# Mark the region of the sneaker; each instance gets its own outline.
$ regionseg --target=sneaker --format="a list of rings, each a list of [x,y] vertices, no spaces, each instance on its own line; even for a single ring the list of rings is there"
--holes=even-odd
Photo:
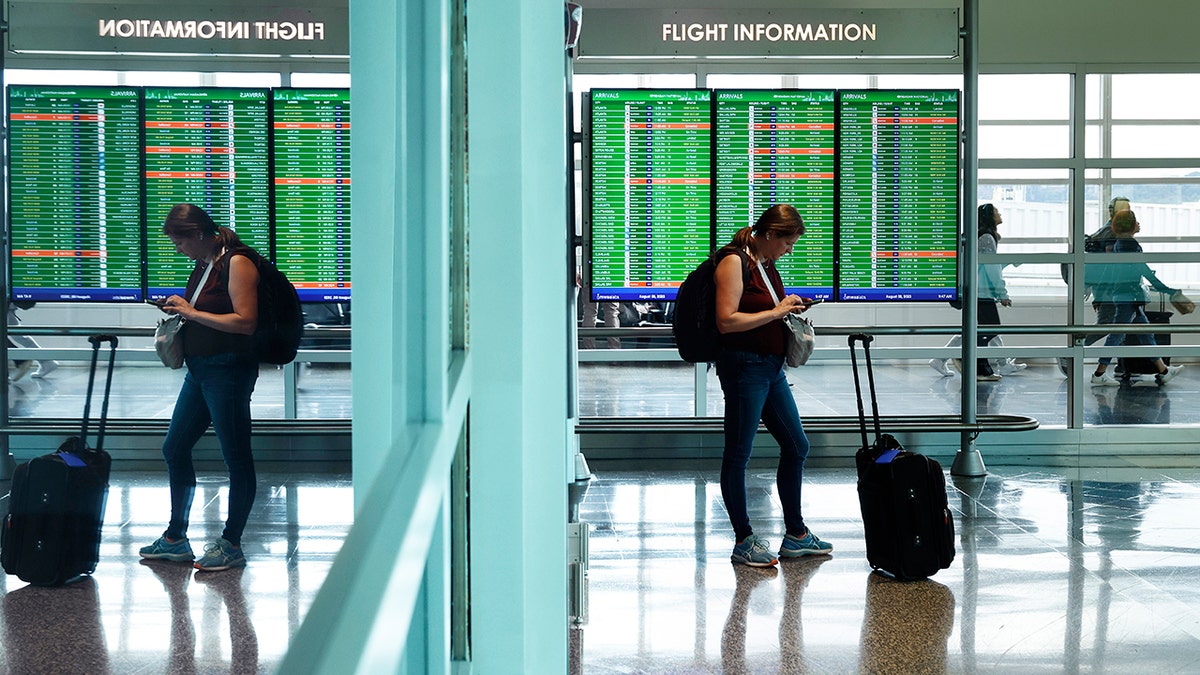
[[[16,382],[22,379],[29,372],[33,365],[33,361],[29,360],[14,362],[14,367],[9,378],[10,382]]]
[[[32,377],[40,379],[45,377],[59,368],[57,361],[50,360],[48,361],[43,361],[39,362],[39,367],[37,371],[32,374]]]
[[[246,561],[240,547],[235,547],[229,542],[223,538],[218,538],[215,542],[206,546],[203,556],[195,562],[194,567],[202,571],[219,571],[237,567],[242,567],[246,565]]]
[[[139,553],[142,558],[167,560],[175,562],[189,562],[194,560],[194,554],[187,539],[181,539],[173,543],[167,541],[166,537],[162,536],[150,545],[140,548]]]
[[[1120,382],[1113,377],[1110,373],[1106,372],[1099,375],[1093,374],[1089,383],[1093,386],[1116,387],[1120,387]]]
[[[747,537],[740,543],[735,545],[731,558],[732,562],[754,567],[769,567],[775,565],[779,560],[769,551],[769,542],[753,534]]]
[[[1179,374],[1183,370],[1183,365],[1177,365],[1175,366],[1168,366],[1166,372],[1157,374],[1155,378],[1158,385],[1160,386],[1164,385]]]
[[[779,557],[792,558],[813,555],[830,555],[833,549],[832,544],[822,541],[809,530],[804,537],[796,537],[790,534],[786,534],[779,550]]]
[[[928,361],[929,366],[939,373],[940,373],[942,377],[949,377],[953,375],[953,371],[951,371],[948,365],[948,361],[945,359],[935,358]]]
[[[1058,367],[1061,373],[1065,376],[1069,376],[1069,359],[1062,357],[1058,357],[1057,360]]]
[[[981,374],[976,377],[977,381],[982,382],[993,382],[998,381],[1002,379],[1001,375],[997,373],[993,373],[989,374]]]
[[[1028,367],[1026,363],[1012,361],[1001,364],[997,371],[1002,375],[1010,375],[1022,372]]]

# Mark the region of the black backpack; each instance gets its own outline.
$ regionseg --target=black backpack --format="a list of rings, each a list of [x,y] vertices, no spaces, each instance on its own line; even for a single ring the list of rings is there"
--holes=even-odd
[[[709,257],[690,273],[678,289],[672,320],[672,329],[678,352],[684,361],[692,363],[703,363],[715,361],[720,351],[720,334],[717,328],[715,316],[715,273],[718,262],[726,256],[717,253]],[[748,274],[748,258],[743,252],[734,250],[743,260],[744,281]]]
[[[295,359],[304,330],[304,321],[302,309],[295,287],[275,265],[252,249],[247,249],[241,252],[254,262],[258,270],[260,279],[257,288],[258,322],[253,338],[253,351],[260,362],[278,365],[290,363]]]

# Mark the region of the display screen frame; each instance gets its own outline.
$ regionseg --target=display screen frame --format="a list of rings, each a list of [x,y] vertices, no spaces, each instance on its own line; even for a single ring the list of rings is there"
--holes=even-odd
[[[583,188],[585,192],[583,274],[585,297],[592,302],[633,301],[674,301],[679,283],[709,254],[728,240],[736,229],[723,222],[727,171],[724,161],[727,116],[719,115],[722,101],[738,94],[782,98],[810,93],[833,98],[833,186],[822,194],[828,201],[829,225],[812,216],[813,201],[793,203],[813,226],[799,242],[814,233],[813,246],[799,247],[779,264],[787,292],[807,297],[846,302],[917,302],[954,300],[958,297],[961,230],[961,91],[956,89],[637,89],[597,88],[583,93]],[[658,288],[645,289],[633,284],[615,284],[605,275],[603,255],[612,255],[612,246],[632,247],[628,236],[624,242],[613,231],[611,207],[598,193],[602,180],[617,172],[605,168],[597,152],[603,150],[605,128],[620,124],[597,119],[596,97],[650,98],[655,92],[667,96],[709,91],[710,172],[708,178],[711,207],[710,241],[695,243],[695,254],[675,264],[674,276],[661,279]],[[843,147],[842,95],[846,92],[913,98],[942,98],[953,103],[952,114],[937,115],[938,143],[946,145],[924,170],[932,174],[936,168],[940,210],[937,218],[926,222],[925,215],[908,212],[919,206],[899,192],[893,198],[902,208],[890,215],[894,237],[888,250],[874,248],[865,261],[848,255],[854,243],[844,221],[844,196],[857,197],[844,184],[849,149]],[[913,158],[909,156],[894,180],[912,181],[915,177],[906,173]],[[821,283],[810,283],[787,267],[806,268],[810,278],[820,275]],[[629,166],[641,159],[626,156],[622,176],[629,178]],[[872,243],[880,227],[877,215],[871,214]],[[871,167],[873,181],[884,168],[875,164]],[[872,285],[861,284],[864,264]],[[627,218],[614,220],[630,232]],[[645,229],[657,233],[656,223],[651,220]],[[884,251],[893,266],[883,266]],[[750,211],[738,215],[749,222]],[[827,145],[820,150],[828,156]]]
[[[140,302],[144,297],[144,176],[141,87],[14,85],[6,86],[6,170],[7,284],[9,300],[28,302]],[[24,122],[78,122],[82,120],[97,127],[94,134],[53,135],[49,147],[41,148],[44,138],[26,139]],[[14,99],[35,100],[63,99],[62,113],[36,105],[14,104]],[[88,113],[72,112],[68,121],[65,101],[90,101]],[[125,118],[129,110],[110,111],[107,101],[131,102],[132,120]],[[63,179],[71,181],[73,194],[65,200],[60,197]],[[64,225],[54,221],[64,216],[75,221]],[[27,170],[25,166],[31,155],[40,155]],[[82,145],[91,148],[90,157],[83,155]],[[124,279],[124,283],[108,283],[109,278]],[[31,133],[43,136],[40,127]],[[82,208],[91,201],[93,208]]]

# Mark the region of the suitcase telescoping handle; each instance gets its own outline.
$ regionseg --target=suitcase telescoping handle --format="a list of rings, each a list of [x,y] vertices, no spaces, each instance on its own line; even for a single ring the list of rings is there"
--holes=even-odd
[[[86,441],[89,423],[91,402],[100,349],[100,345],[105,342],[111,342],[106,381],[98,426],[96,448],[97,453],[103,449],[104,439],[115,359],[118,342],[117,336],[107,334],[91,335],[88,340],[93,346],[86,398],[81,426],[80,443],[81,448],[87,448]]]
[[[875,339],[871,335],[860,333],[848,335],[848,345],[850,349],[851,362],[854,378],[863,448],[870,446],[867,436],[867,426],[860,380],[856,358],[855,342],[861,342],[863,346],[873,417],[874,427],[876,438],[881,436],[881,432],[878,403],[877,403],[869,345]]]

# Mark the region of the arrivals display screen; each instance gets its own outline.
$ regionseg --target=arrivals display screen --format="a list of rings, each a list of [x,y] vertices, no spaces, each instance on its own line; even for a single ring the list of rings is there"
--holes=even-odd
[[[585,97],[584,151],[589,281],[591,301],[673,300],[680,283],[712,250],[729,242],[736,230],[751,224],[772,204],[793,204],[805,219],[806,233],[778,264],[787,292],[807,297],[846,301],[931,301],[957,297],[959,221],[959,91],[950,90],[595,90]]]
[[[141,153],[140,90],[133,88],[9,86],[8,91],[9,136],[8,140],[11,250],[10,287],[13,300],[134,301],[142,299]]]
[[[270,89],[200,89],[146,88],[145,93],[145,134],[147,253],[147,291],[152,300],[181,292],[195,263],[177,253],[161,230],[162,223],[172,207],[185,201],[201,206],[220,224],[235,230],[241,240],[267,256],[270,250],[269,117]]]
[[[958,186],[958,91],[936,91],[842,90],[839,99],[839,300],[950,300],[957,296]]]
[[[716,207],[716,246],[727,244],[738,229],[752,224],[772,204],[787,203],[796,206],[803,218],[807,230],[790,254],[779,260],[779,269],[786,291],[805,297],[833,299],[834,265],[835,121],[836,112],[834,91],[760,90],[715,90],[715,121],[714,191]]]
[[[295,285],[302,301],[325,302],[342,302],[351,300],[350,261],[350,113],[349,91],[345,89],[275,89],[273,93],[273,142],[276,263]]]
[[[711,201],[711,99],[709,90],[592,90],[590,98],[590,190],[590,283],[592,300],[673,300],[679,284],[710,252],[712,236]]]

